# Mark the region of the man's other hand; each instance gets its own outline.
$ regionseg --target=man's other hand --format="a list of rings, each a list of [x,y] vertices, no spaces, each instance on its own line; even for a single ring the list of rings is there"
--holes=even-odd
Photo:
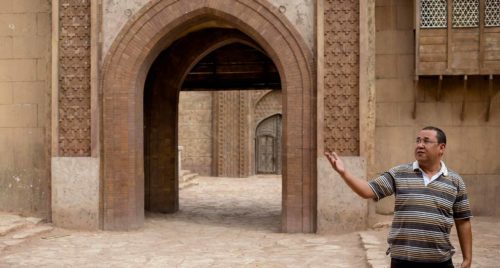
[[[335,152],[325,152],[325,155],[329,161],[333,168],[335,170],[341,175],[343,175],[345,173],[345,169],[343,161],[341,160]]]

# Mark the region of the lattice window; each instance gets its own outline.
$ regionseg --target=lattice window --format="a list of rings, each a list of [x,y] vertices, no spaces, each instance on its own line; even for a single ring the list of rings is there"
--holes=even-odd
[[[486,0],[485,11],[485,26],[487,27],[491,27],[500,26],[500,0]]]
[[[479,27],[479,0],[453,0],[453,21],[452,25],[456,28],[475,27]]]
[[[421,10],[420,18],[421,16],[420,25],[421,28],[447,28],[447,0],[422,0],[420,8]]]

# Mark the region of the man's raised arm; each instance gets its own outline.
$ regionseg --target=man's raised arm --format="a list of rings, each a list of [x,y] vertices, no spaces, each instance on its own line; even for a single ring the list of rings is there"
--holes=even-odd
[[[354,177],[351,173],[346,170],[343,162],[338,156],[335,152],[330,153],[325,151],[325,155],[329,161],[333,168],[343,179],[350,188],[357,194],[362,197],[366,199],[371,199],[375,197],[375,193],[374,193],[366,180],[361,179]]]

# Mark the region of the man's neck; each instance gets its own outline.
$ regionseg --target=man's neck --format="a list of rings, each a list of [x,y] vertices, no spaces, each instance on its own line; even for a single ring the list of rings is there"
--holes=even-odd
[[[425,173],[430,176],[432,176],[439,172],[441,169],[441,161],[436,162],[438,163],[420,163],[419,161],[419,166],[421,170]]]

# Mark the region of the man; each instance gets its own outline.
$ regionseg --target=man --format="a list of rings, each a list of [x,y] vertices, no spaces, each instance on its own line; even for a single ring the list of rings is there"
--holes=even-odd
[[[446,146],[446,135],[441,129],[434,127],[425,127],[418,133],[415,146],[415,162],[395,167],[384,173],[379,177],[370,182],[355,177],[345,168],[341,159],[334,153],[325,152],[325,154],[332,166],[340,175],[349,187],[361,197],[377,201],[387,196],[395,194],[395,209],[393,222],[388,238],[389,248],[387,252],[391,254],[391,267],[426,267],[454,267],[451,258],[455,251],[449,240],[450,231],[455,221],[463,258],[461,268],[471,267],[472,257],[472,236],[470,219],[472,216],[464,182],[460,176],[446,167],[442,159]]]

